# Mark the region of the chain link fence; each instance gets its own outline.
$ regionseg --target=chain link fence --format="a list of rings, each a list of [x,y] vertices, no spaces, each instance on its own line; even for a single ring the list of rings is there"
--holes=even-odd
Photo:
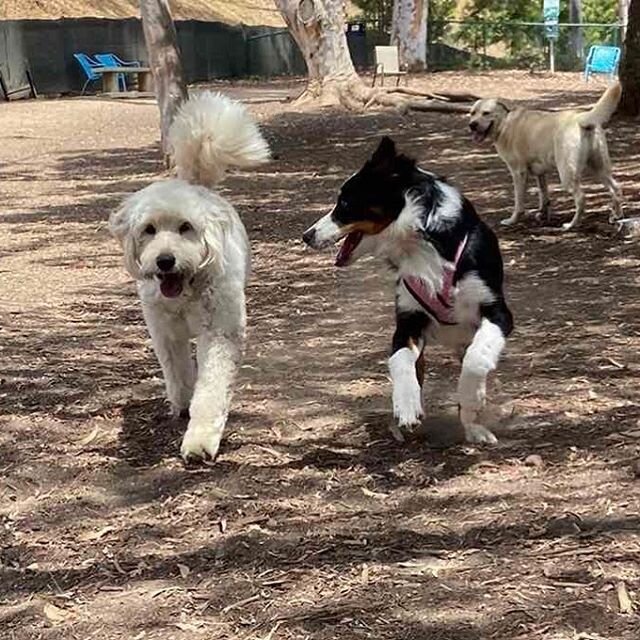
[[[429,22],[427,58],[429,70],[452,70],[469,68],[482,69],[500,68],[509,69],[547,69],[549,65],[549,44],[544,23],[532,22],[494,22],[479,20],[435,20]],[[577,71],[582,70],[590,46],[598,44],[620,46],[623,40],[622,27],[619,23],[559,23],[558,28],[558,37],[555,42],[555,68],[561,71]],[[359,68],[370,67],[373,63],[373,49],[375,45],[389,44],[389,32],[375,23],[368,23],[360,33],[347,32],[354,61]]]
[[[542,69],[548,67],[549,53],[549,43],[543,23],[517,22],[458,21],[432,21],[428,30],[428,64],[430,69],[489,68],[513,68]],[[561,22],[558,26],[558,37],[555,42],[556,69],[564,71],[582,70],[590,46],[598,44],[620,46],[622,37],[620,24],[591,23],[575,24]]]

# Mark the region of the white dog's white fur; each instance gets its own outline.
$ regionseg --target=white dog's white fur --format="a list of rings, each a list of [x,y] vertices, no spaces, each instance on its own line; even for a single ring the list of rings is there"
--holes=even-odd
[[[190,420],[180,448],[183,457],[216,457],[229,411],[233,383],[242,355],[246,321],[244,288],[250,269],[250,250],[245,228],[231,204],[210,189],[222,179],[229,166],[249,167],[269,160],[268,145],[244,107],[219,94],[204,93],[183,103],[170,129],[169,139],[178,178],[152,184],[130,196],[110,218],[110,230],[122,243],[126,268],[136,281],[146,323],[164,375],[167,397],[175,414],[189,410]],[[192,357],[191,338],[197,339],[197,370]]]

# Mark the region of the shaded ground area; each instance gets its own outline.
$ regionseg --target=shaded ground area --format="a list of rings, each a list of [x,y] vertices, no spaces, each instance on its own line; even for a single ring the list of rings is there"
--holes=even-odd
[[[456,445],[441,450],[422,438],[400,446],[389,436],[390,392],[385,363],[393,319],[391,279],[384,268],[369,261],[339,272],[329,255],[306,252],[299,239],[303,229],[329,206],[341,181],[362,163],[381,134],[390,134],[425,166],[452,178],[494,227],[512,205],[509,173],[489,148],[471,147],[463,117],[431,114],[292,112],[277,104],[255,105],[277,159],[259,171],[232,175],[223,189],[237,206],[253,239],[254,275],[249,288],[250,343],[225,441],[216,465],[186,469],[176,457],[185,424],[170,420],[134,290],[122,267],[119,249],[106,232],[106,218],[124,195],[162,176],[157,149],[157,114],[154,104],[82,100],[7,104],[1,111],[0,315],[0,637],[11,639],[349,639],[404,640],[551,639],[638,640],[638,613],[623,613],[626,595],[640,607],[640,483],[632,471],[640,456],[638,246],[617,238],[606,222],[607,199],[598,187],[588,187],[588,220],[580,231],[563,235],[528,221],[516,229],[499,232],[508,272],[508,293],[518,323],[493,386],[493,398],[514,410],[501,426],[499,447],[487,449]],[[536,101],[547,106],[594,101],[602,87],[581,85],[575,75],[541,79],[527,74],[441,75],[422,83]],[[447,351],[432,348],[428,354],[428,427],[446,428],[454,412],[457,363]],[[628,213],[637,215],[640,175],[637,123],[614,122],[609,131],[611,153],[628,200]],[[555,228],[572,215],[569,197],[553,192]]]

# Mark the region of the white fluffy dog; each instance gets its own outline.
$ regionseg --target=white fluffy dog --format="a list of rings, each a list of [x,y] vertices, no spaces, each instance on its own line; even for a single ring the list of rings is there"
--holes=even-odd
[[[242,356],[246,319],[244,287],[250,268],[250,250],[245,228],[233,207],[220,195],[209,190],[221,180],[229,166],[249,167],[269,160],[268,145],[244,107],[219,94],[204,93],[183,103],[170,129],[169,138],[178,178],[152,184],[128,197],[109,220],[110,229],[123,245],[125,266],[136,281],[144,315],[155,351],[163,371],[167,396],[175,415],[189,410],[189,424],[182,442],[181,453],[184,458],[216,456],[228,415],[234,378]],[[197,371],[192,358],[191,337],[197,340]]]

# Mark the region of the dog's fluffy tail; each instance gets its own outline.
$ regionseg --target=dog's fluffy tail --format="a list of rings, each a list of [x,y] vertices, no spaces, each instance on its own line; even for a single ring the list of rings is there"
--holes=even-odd
[[[606,90],[594,106],[590,110],[580,117],[580,125],[585,128],[592,128],[596,126],[601,126],[609,120],[617,108],[621,95],[621,84],[617,81]]]
[[[258,127],[243,105],[228,98],[219,93],[206,92],[191,98],[181,106],[169,130],[169,140],[173,159],[177,169],[178,177],[194,184],[211,187],[222,180],[229,166],[250,167],[268,161],[270,156],[269,148]]]

